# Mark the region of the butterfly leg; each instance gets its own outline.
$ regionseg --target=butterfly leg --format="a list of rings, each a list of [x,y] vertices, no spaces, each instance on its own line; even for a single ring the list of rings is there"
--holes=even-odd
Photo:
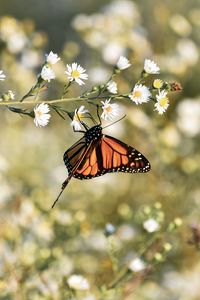
[[[68,184],[70,180],[72,177],[72,175],[69,175],[67,178],[62,184],[61,190],[53,204],[52,207],[53,208],[59,199],[64,190]]]

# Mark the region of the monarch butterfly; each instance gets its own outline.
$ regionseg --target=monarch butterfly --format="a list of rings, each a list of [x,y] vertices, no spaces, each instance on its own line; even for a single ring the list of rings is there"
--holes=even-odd
[[[69,148],[64,154],[63,159],[68,171],[68,176],[62,185],[61,191],[52,206],[52,209],[71,179],[72,177],[83,180],[84,179],[91,179],[105,174],[114,172],[137,173],[147,173],[150,169],[150,163],[139,151],[132,147],[113,137],[103,134],[101,125],[95,125],[89,129],[85,126],[86,131],[78,131],[84,133],[84,136]],[[82,125],[86,125],[83,122]]]

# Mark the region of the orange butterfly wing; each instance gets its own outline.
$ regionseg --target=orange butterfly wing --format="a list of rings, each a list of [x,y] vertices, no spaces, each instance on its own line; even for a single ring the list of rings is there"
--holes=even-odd
[[[52,206],[53,208],[59,198],[73,176],[74,177],[80,179],[90,179],[111,172],[142,173],[148,172],[150,169],[150,164],[146,158],[138,151],[134,148],[110,136],[104,135],[102,133],[102,129],[100,125],[96,125],[87,131],[82,138],[73,145],[65,152],[63,157],[64,161],[69,173],[65,181],[63,182],[61,190],[59,194],[53,204]]]
[[[101,139],[93,141],[87,154],[83,159],[81,163],[75,171],[73,177],[80,179],[89,179],[103,175],[106,173],[114,172],[137,173],[144,173],[150,171],[150,164],[148,160],[138,151],[132,147],[110,136],[104,135]]]

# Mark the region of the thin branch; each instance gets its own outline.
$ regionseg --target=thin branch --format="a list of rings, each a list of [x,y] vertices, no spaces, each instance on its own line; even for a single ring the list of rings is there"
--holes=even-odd
[[[75,97],[77,98],[65,98],[61,99],[47,100],[40,100],[34,101],[36,100],[28,101],[23,101],[25,102],[17,101],[2,101],[0,102],[0,106],[16,105],[20,105],[21,106],[27,104],[33,104],[35,105],[43,103],[51,104],[56,103],[62,103],[76,101],[83,101],[99,99],[103,99],[108,98],[108,97],[102,96],[100,97],[88,98],[84,97],[86,98]],[[111,96],[110,95],[109,98],[113,98],[118,100],[127,98],[126,97],[126,95],[115,95]]]

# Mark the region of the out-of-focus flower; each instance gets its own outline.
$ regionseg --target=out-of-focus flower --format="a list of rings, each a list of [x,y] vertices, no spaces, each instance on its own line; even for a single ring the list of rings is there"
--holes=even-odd
[[[109,236],[115,233],[116,231],[116,229],[114,225],[110,223],[108,223],[107,225],[106,223],[105,230],[105,235],[108,236]]]
[[[136,230],[131,225],[127,224],[124,224],[120,226],[117,231],[117,234],[120,240],[124,241],[128,241],[133,240],[136,235]]]
[[[3,70],[0,70],[0,80],[3,81],[5,80],[6,76],[3,72]]]
[[[106,69],[102,67],[94,67],[90,69],[88,73],[89,73],[90,80],[95,84],[100,84],[105,82],[109,75],[109,71]]]
[[[185,134],[190,137],[193,137],[200,133],[200,101],[192,99],[185,99],[185,100],[179,103],[178,106],[178,117],[177,124],[180,130]]]
[[[107,14],[115,16],[115,18],[120,19],[122,19],[121,18],[129,21],[129,19],[133,20],[135,22],[137,21],[138,23],[139,16],[140,18],[139,13],[135,3],[131,1],[127,0],[117,0],[113,1],[106,6],[106,12]]]
[[[88,290],[90,287],[88,280],[81,275],[72,275],[68,278],[67,282],[70,287],[71,288],[77,290]]]
[[[57,63],[60,59],[56,53],[53,53],[52,51],[47,55],[46,53],[46,62],[50,64],[51,65],[53,65]]]
[[[26,45],[28,41],[24,33],[25,32],[16,32],[14,33],[8,37],[7,41],[7,45],[10,52],[13,53],[17,53],[21,52]]]
[[[179,14],[175,14],[174,16],[173,14],[169,21],[169,23],[171,27],[175,32],[181,36],[187,36],[191,33],[192,29],[192,27],[190,23],[188,21],[184,16]]]
[[[158,89],[162,88],[163,84],[163,81],[160,79],[155,79],[153,82],[153,87],[157,89]]]
[[[47,113],[50,111],[48,104],[43,103],[39,105],[34,108],[34,112],[35,116],[34,121],[35,125],[40,127],[42,126],[46,126],[49,122],[49,118],[50,120],[51,115]]]
[[[98,252],[106,251],[107,247],[107,240],[105,236],[102,231],[93,231],[88,237],[87,242],[87,246],[92,249],[93,249]]]
[[[158,95],[156,95],[157,103],[155,103],[155,110],[157,110],[159,114],[163,114],[166,111],[169,106],[169,100],[167,96],[167,92],[164,90],[163,89],[160,93],[160,90]]]
[[[143,271],[146,267],[146,265],[143,260],[138,257],[134,259],[129,263],[129,265],[128,266],[131,271],[134,272],[138,272]]]
[[[26,67],[24,68],[31,68],[29,69],[35,68],[41,65],[42,59],[41,55],[38,51],[31,49],[23,51],[21,58],[21,60],[22,64]]]
[[[118,58],[125,53],[124,48],[120,43],[116,42],[108,42],[104,47],[102,50],[102,54],[105,61],[110,64],[115,64]]]
[[[174,224],[178,227],[180,227],[183,223],[182,219],[177,217],[177,218],[174,219]]]
[[[121,55],[117,63],[117,67],[119,70],[123,70],[126,69],[131,66],[131,65],[129,61],[126,57],[122,56]]]
[[[157,252],[156,252],[154,256],[154,259],[159,262],[163,261],[163,255],[161,253]]]
[[[136,105],[148,102],[150,99],[151,94],[148,88],[144,85],[140,84],[136,84],[132,92],[129,96],[130,99],[136,103]]]
[[[184,38],[186,39],[181,39],[177,44],[177,49],[179,57],[182,59],[186,66],[193,66],[198,62],[199,58],[199,50],[197,46],[194,42],[193,40]]]
[[[45,81],[48,81],[49,82],[53,79],[55,79],[55,75],[54,71],[49,67],[45,66],[42,68],[41,74],[41,78]]]
[[[9,91],[5,93],[2,95],[2,99],[1,100],[5,101],[14,100],[15,99],[15,95],[10,89]]]
[[[74,129],[76,131],[81,130],[81,121],[84,117],[84,114],[88,112],[88,110],[86,110],[84,106],[83,106],[79,107],[79,108],[75,110],[73,120],[71,123],[71,125]]]
[[[86,70],[76,63],[72,63],[72,65],[68,65],[67,63],[67,71],[65,71],[69,79],[69,81],[74,81],[80,85],[84,85],[85,84],[83,80],[87,80],[88,79],[88,75],[84,72],[86,72]]]
[[[82,300],[95,300],[96,299],[95,295],[90,294],[92,295],[87,295],[87,296],[81,299]]]
[[[149,59],[145,59],[144,66],[144,71],[149,74],[159,74],[160,70],[160,69],[155,62]]]
[[[90,19],[88,15],[82,14],[78,14],[80,15],[76,15],[72,22],[72,25],[75,29],[80,31],[89,30],[90,28],[93,24],[92,25],[92,20]]]
[[[181,140],[180,134],[177,128],[176,124],[170,124],[170,125],[165,127],[160,135],[160,138],[163,143],[169,147],[174,148],[175,148],[180,144]]]
[[[151,218],[143,222],[143,226],[146,231],[150,233],[154,232],[159,230],[159,226],[160,227],[158,223],[155,219]]]
[[[172,249],[172,245],[169,243],[165,243],[164,245],[164,249],[167,253],[168,252]]]
[[[119,105],[115,103],[110,103],[111,99],[103,101],[100,102],[103,104],[102,109],[103,111],[101,115],[101,118],[105,120],[109,120],[108,119],[112,121],[115,118],[119,115]]]
[[[140,22],[140,13],[137,6],[133,1],[127,0],[114,0],[105,5],[100,12],[90,15],[80,15],[76,16],[73,22],[73,25],[76,30],[80,32],[81,36],[89,46],[96,49],[101,52],[104,60],[110,64],[115,64],[120,55],[126,56],[127,50],[134,54],[138,59],[138,57],[142,59],[151,54],[151,48],[146,36],[145,31]]]
[[[117,94],[117,86],[116,82],[112,81],[109,81],[107,85],[107,89],[110,93]]]

